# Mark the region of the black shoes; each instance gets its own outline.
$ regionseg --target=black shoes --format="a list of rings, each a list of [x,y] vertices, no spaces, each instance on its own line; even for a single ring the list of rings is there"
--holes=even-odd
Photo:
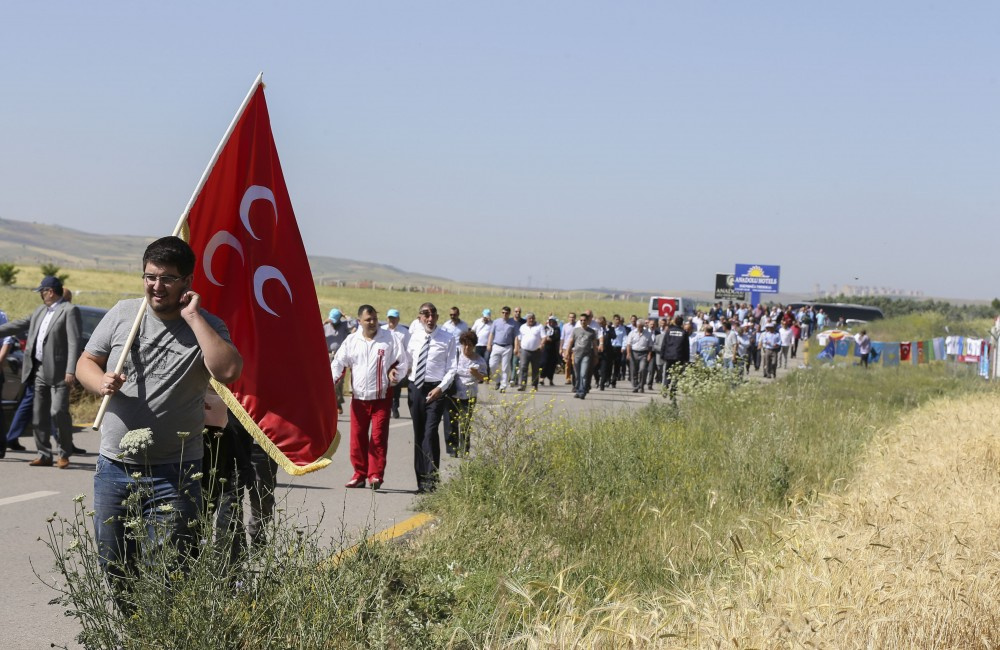
[[[26,448],[17,441],[7,442],[7,449],[13,451],[26,451]],[[79,453],[78,451],[74,453]]]

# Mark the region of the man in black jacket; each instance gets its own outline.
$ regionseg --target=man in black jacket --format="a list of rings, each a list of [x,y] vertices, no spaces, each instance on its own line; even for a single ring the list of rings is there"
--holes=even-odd
[[[683,323],[683,317],[677,314],[673,319],[664,336],[660,353],[662,364],[663,382],[669,389],[671,398],[675,399],[676,379],[683,370],[684,366],[690,361],[690,344],[688,335],[682,327]]]

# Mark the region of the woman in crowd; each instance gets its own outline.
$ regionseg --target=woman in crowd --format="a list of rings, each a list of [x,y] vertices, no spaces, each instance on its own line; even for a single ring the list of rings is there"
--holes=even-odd
[[[466,331],[459,338],[461,352],[458,359],[455,383],[455,393],[451,401],[451,414],[452,430],[446,441],[448,455],[454,457],[468,454],[470,449],[470,429],[479,383],[485,380],[487,373],[486,361],[476,353],[477,335],[472,331]]]

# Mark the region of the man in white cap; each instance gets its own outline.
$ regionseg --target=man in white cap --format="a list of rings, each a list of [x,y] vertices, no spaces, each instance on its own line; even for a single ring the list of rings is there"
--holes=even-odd
[[[477,343],[475,349],[476,353],[487,361],[487,371],[486,375],[489,376],[489,361],[487,353],[487,348],[492,320],[491,316],[492,314],[491,309],[485,308],[482,312],[482,316],[475,321],[471,327],[471,331],[475,332],[477,336]]]
[[[325,336],[328,348],[329,361],[332,362],[338,349],[352,332],[353,330],[349,322],[343,319],[343,314],[339,308],[332,308],[329,313],[329,318],[323,322]],[[343,383],[334,385],[337,399],[338,414],[342,414],[344,401],[343,394]]]
[[[406,350],[410,335],[409,330],[405,325],[400,324],[400,312],[397,308],[392,308],[387,311],[387,323],[382,325],[382,329],[386,330],[392,333],[396,343],[401,352],[401,357],[406,361],[406,367],[409,367],[410,363]],[[409,383],[404,373],[398,382],[394,385],[392,393],[391,418],[395,419],[399,419],[399,404],[402,388]]]

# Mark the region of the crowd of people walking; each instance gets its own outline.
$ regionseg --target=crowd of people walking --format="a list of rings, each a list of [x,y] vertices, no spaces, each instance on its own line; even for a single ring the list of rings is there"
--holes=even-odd
[[[399,406],[402,388],[407,387],[407,402],[414,432],[414,467],[419,493],[435,490],[440,466],[440,428],[443,424],[446,453],[456,457],[468,454],[475,407],[480,384],[497,392],[538,390],[540,385],[555,386],[558,377],[571,387],[574,398],[584,400],[591,392],[617,388],[621,382],[634,393],[659,391],[674,396],[677,378],[688,363],[718,366],[741,373],[761,372],[770,379],[798,355],[798,342],[826,322],[825,314],[806,307],[796,311],[780,305],[719,304],[686,317],[665,318],[612,315],[595,317],[592,311],[569,312],[563,320],[552,312],[543,319],[518,307],[503,306],[495,319],[491,308],[484,308],[471,324],[462,319],[459,307],[450,307],[447,320],[440,322],[436,305],[424,303],[409,326],[401,324],[399,309],[389,309],[383,322],[373,305],[361,305],[355,318],[345,316],[339,307],[331,310],[324,324],[338,402],[343,403],[345,370],[350,369],[352,386],[350,452],[354,472],[346,486],[380,488],[384,480],[389,421],[400,417]]]

